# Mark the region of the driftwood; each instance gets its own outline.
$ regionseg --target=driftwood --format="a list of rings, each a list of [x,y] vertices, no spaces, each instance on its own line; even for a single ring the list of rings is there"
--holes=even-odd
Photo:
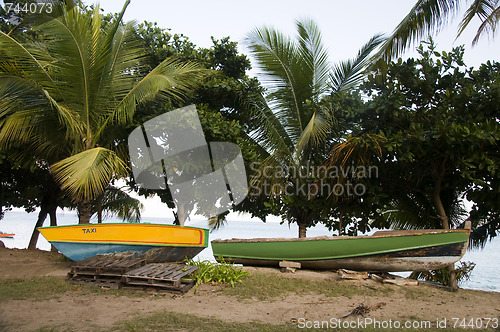
[[[343,269],[339,269],[338,272],[338,274],[341,279],[354,280],[362,280],[369,279],[369,274],[366,272],[362,272],[354,271]]]
[[[359,316],[359,315],[364,317],[367,314],[372,310],[375,310],[380,308],[386,305],[386,303],[382,302],[381,302],[374,305],[368,307],[363,304],[365,303],[362,303],[357,307],[341,316],[341,318],[345,318],[349,316],[354,315]]]
[[[393,284],[401,286],[417,286],[419,283],[419,281],[411,279],[399,277],[400,276],[390,275],[382,276],[375,274],[371,274],[370,278],[374,280],[385,284]]]
[[[280,260],[279,265],[281,269],[281,272],[295,273],[296,269],[300,269],[301,267],[301,263],[297,262],[289,261],[281,261]]]

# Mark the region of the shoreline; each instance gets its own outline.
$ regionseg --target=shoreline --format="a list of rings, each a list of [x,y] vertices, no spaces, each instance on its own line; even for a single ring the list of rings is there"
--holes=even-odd
[[[273,329],[300,327],[300,323],[336,320],[362,304],[371,310],[364,316],[352,316],[344,319],[350,321],[367,318],[380,321],[429,321],[436,325],[446,319],[449,327],[453,328],[452,319],[457,318],[468,320],[487,317],[498,320],[500,316],[500,292],[461,289],[455,293],[425,285],[412,286],[382,285],[372,280],[337,280],[335,272],[322,272],[299,270],[295,273],[282,273],[277,269],[244,267],[252,275],[234,287],[204,284],[182,295],[150,289],[144,290],[124,288],[117,291],[100,289],[96,287],[73,285],[64,280],[73,262],[66,260],[61,254],[39,250],[15,249],[0,248],[0,283],[4,282],[10,288],[22,283],[24,288],[34,282],[39,284],[32,293],[16,299],[0,294],[0,326],[5,326],[4,331],[30,331],[51,326],[55,331],[64,330],[98,331],[103,330],[122,330],[119,324],[132,319],[129,325],[158,316],[187,315],[196,320],[214,319],[221,324],[245,324],[258,323]],[[53,294],[43,295],[46,283],[59,285]]]
[[[496,258],[500,248],[500,237],[488,243],[484,249],[477,249],[469,250],[461,261],[472,261],[477,264],[471,276],[471,280],[461,284],[463,288],[470,289],[500,292],[500,278],[498,272],[500,265]],[[211,239],[247,238],[252,237],[297,237],[296,223],[289,226],[276,223],[268,223],[249,221],[230,221],[224,227],[210,234]],[[13,239],[3,239],[9,248],[27,248],[36,219],[36,215],[20,211],[8,211],[0,224],[0,230],[11,233],[17,233]],[[58,214],[58,225],[75,224],[74,215],[65,212]],[[308,236],[322,236],[330,234],[324,227],[318,226],[308,229]],[[210,246],[198,255],[197,259],[214,261]],[[40,235],[37,247],[50,251],[50,244]],[[148,222],[157,223],[166,223],[165,219],[146,218]],[[198,227],[206,227],[202,223],[191,221],[188,225]],[[111,216],[106,222],[122,222]],[[410,273],[401,273],[400,276],[406,276]],[[49,226],[47,219],[44,226]]]

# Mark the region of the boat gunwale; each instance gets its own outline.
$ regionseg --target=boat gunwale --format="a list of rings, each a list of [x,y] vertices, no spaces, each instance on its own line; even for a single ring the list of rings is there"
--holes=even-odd
[[[39,227],[36,229],[51,229],[69,227],[94,227],[111,226],[115,225],[122,226],[160,226],[164,227],[183,228],[197,229],[207,231],[209,231],[209,229],[199,227],[191,226],[184,226],[168,224],[143,223],[99,223],[95,224],[83,224],[67,225],[51,226]]]
[[[86,244],[90,244],[113,245],[131,245],[144,246],[167,247],[201,247],[205,248],[209,246],[207,242],[205,245],[197,244],[180,244],[176,243],[168,244],[164,244],[152,242],[124,242],[102,241],[95,241],[91,240],[87,241],[81,240],[60,240],[56,241],[52,240],[52,241],[46,240],[50,243],[54,242],[59,243],[65,243]]]
[[[365,239],[369,239],[395,237],[400,237],[415,236],[433,234],[460,233],[470,233],[470,229],[427,229],[425,230],[413,230],[407,231],[408,233],[387,234],[364,236],[323,236],[299,238],[257,238],[243,239],[239,238],[225,239],[216,239],[211,241],[211,243],[246,243],[269,242],[291,242],[314,241],[323,240],[327,241],[334,240]],[[391,231],[385,231],[388,232],[393,232]]]

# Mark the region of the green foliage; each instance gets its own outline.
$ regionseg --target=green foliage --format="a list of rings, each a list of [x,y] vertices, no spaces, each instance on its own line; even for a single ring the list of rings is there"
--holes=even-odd
[[[357,113],[347,115],[355,124],[351,137],[359,139],[346,148],[341,156],[357,162],[363,157],[379,169],[379,177],[367,183],[370,194],[376,199],[365,207],[376,212],[374,216],[379,226],[390,226],[398,228],[428,228],[459,227],[466,218],[472,220],[473,228],[481,231],[482,236],[474,231],[471,238],[494,237],[499,229],[498,198],[500,193],[498,184],[500,159],[498,144],[500,137],[500,123],[498,119],[500,100],[500,64],[495,62],[483,64],[478,70],[466,67],[463,61],[464,48],[458,47],[449,52],[437,52],[432,41],[418,47],[420,57],[416,59],[400,60],[389,65],[385,73],[377,72],[371,75],[363,87],[368,99],[363,110]],[[374,142],[379,148],[364,156],[367,134],[377,138]],[[474,203],[472,213],[468,216],[464,208],[464,197]]]
[[[141,219],[141,213],[144,207],[142,203],[137,199],[132,197],[127,193],[125,188],[119,188],[110,185],[106,189],[103,194],[96,199],[96,203],[92,207],[92,215],[97,214],[98,222],[101,222],[103,218],[103,212],[105,217],[109,215],[115,215],[122,220],[133,223],[138,223]]]
[[[155,66],[169,56],[175,56],[184,60],[196,61],[212,72],[192,92],[186,95],[186,101],[171,99],[154,100],[139,106],[134,116],[135,127],[150,119],[176,108],[191,104],[196,104],[203,130],[207,141],[221,141],[238,143],[242,151],[246,166],[256,158],[251,145],[247,139],[244,131],[250,131],[257,127],[256,121],[251,117],[250,106],[262,90],[257,80],[246,76],[246,71],[250,69],[250,62],[246,56],[238,53],[237,44],[226,37],[219,40],[212,38],[213,46],[209,48],[197,48],[185,35],[172,33],[169,29],[160,28],[156,23],[145,22],[138,27],[139,35],[146,45],[146,49],[150,56],[150,66]],[[171,208],[175,207],[169,190],[154,191],[137,188],[139,194],[148,197],[155,194]],[[178,207],[177,216],[189,214],[193,209],[196,202],[202,198],[194,196],[192,202],[185,202],[184,207]],[[262,209],[257,205],[244,202],[239,208],[261,215]],[[225,215],[218,215],[210,220],[216,220],[213,227],[217,227],[223,224]],[[133,179],[129,185],[136,187]],[[180,208],[186,213],[179,213]],[[181,219],[175,221],[181,223]]]
[[[24,153],[51,164],[58,163],[51,170],[73,199],[83,203],[79,205],[81,221],[88,222],[89,215],[80,209],[101,194],[113,178],[123,177],[127,159],[121,145],[117,145],[117,141],[131,123],[138,105],[156,97],[162,97],[168,100],[180,100],[197,85],[197,81],[207,72],[197,64],[170,57],[165,59],[153,67],[147,60],[146,50],[136,31],[134,23],[122,24],[121,19],[128,3],[127,1],[121,13],[113,16],[103,16],[99,7],[63,7],[60,17],[47,20],[34,18],[28,26],[21,26],[17,29],[36,32],[37,42],[21,34],[6,34],[0,31],[0,46],[4,61],[0,64],[1,96],[3,102],[0,106],[0,145],[4,148],[14,147],[23,149]]]
[[[260,126],[248,134],[259,147],[257,151],[261,163],[252,171],[250,183],[250,198],[257,202],[264,197],[270,201],[264,206],[268,212],[282,216],[283,221],[299,224],[299,236],[305,236],[306,228],[320,222],[329,223],[331,207],[326,201],[330,193],[312,194],[310,188],[318,183],[319,177],[315,169],[322,165],[333,145],[342,138],[337,133],[334,105],[324,99],[328,93],[343,95],[363,80],[365,71],[369,65],[370,54],[380,42],[380,38],[376,36],[367,43],[354,59],[340,63],[332,67],[328,61],[328,51],[323,47],[321,34],[315,23],[309,20],[297,21],[297,38],[291,38],[272,28],[265,27],[254,30],[247,38],[247,42],[261,72],[267,90],[263,98],[255,103],[253,113]],[[266,175],[270,169],[274,170],[270,176]]]
[[[409,278],[417,280],[421,280],[441,283],[441,284],[446,286],[450,286],[449,272],[447,268],[443,268],[443,269],[427,271],[415,271],[410,274]],[[476,264],[472,262],[465,262],[461,261],[459,266],[454,269],[456,275],[456,279],[459,284],[464,282],[470,280],[471,275],[474,268],[475,268]]]
[[[242,282],[249,274],[248,272],[244,271],[239,267],[237,267],[233,264],[228,263],[221,259],[220,263],[216,263],[206,260],[202,261],[190,259],[186,261],[188,265],[197,266],[198,268],[194,275],[195,283],[195,287],[203,283],[231,284],[232,288],[237,283]]]
[[[460,12],[462,8],[466,8],[467,4],[466,0],[430,0],[422,1],[420,0],[415,2],[414,6],[398,25],[391,35],[387,38],[378,54],[386,63],[399,56],[406,50],[423,39],[438,32],[452,19],[454,15]],[[465,12],[458,29],[457,38],[467,28],[473,19],[478,18],[481,22],[472,43],[473,45],[477,43],[480,37],[486,33],[490,33],[494,36],[495,31],[500,19],[500,6],[497,0],[478,0],[472,1]]]

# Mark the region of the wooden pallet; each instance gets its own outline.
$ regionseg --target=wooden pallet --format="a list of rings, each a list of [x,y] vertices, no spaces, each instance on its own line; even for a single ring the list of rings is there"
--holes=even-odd
[[[121,280],[119,279],[100,279],[86,278],[80,277],[78,278],[70,279],[69,281],[74,284],[80,284],[106,288],[113,289],[118,289],[122,287]]]
[[[95,280],[98,279],[111,281],[116,280],[121,280],[122,274],[128,271],[144,265],[146,259],[138,258],[119,257],[111,255],[98,255],[78,263],[78,265],[71,266],[71,270],[68,274],[68,278],[71,280],[80,279],[91,279]]]
[[[122,283],[127,285],[148,286],[178,291],[185,293],[194,285],[194,280],[184,278],[196,271],[199,268],[195,266],[188,266],[179,264],[165,263],[150,263],[136,269],[124,273],[122,277]]]

